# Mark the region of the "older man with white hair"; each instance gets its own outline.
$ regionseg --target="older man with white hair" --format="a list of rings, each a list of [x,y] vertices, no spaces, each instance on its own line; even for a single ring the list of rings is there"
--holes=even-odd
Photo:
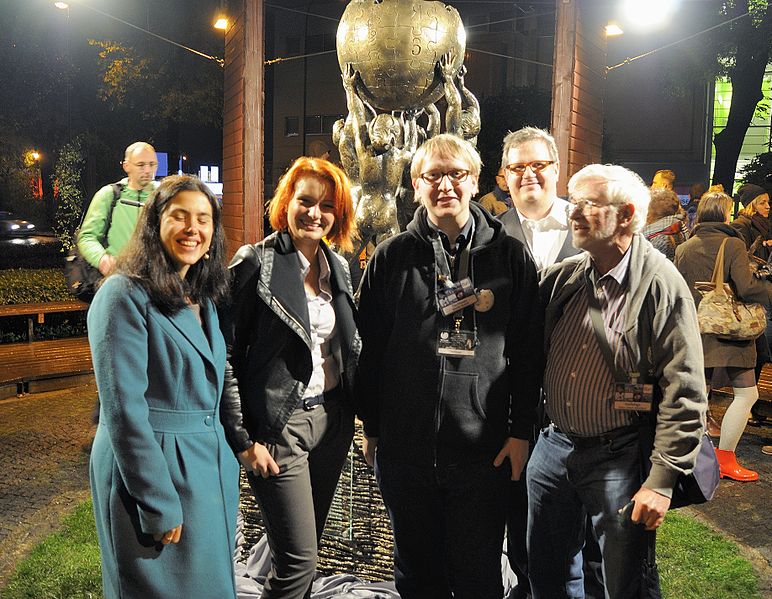
[[[539,290],[546,308],[545,323],[546,366],[543,385],[550,424],[542,430],[527,469],[529,500],[528,541],[530,579],[534,598],[584,597],[581,552],[588,514],[601,548],[606,598],[639,597],[643,583],[641,572],[649,544],[647,535],[663,523],[678,474],[692,471],[705,421],[706,401],[701,346],[694,302],[688,287],[673,265],[639,234],[647,213],[649,190],[636,174],[620,166],[593,164],[577,172],[570,180],[568,214],[575,247],[586,251],[548,269]],[[640,431],[644,422],[654,422],[653,449],[650,454],[651,465],[642,464]],[[631,518],[627,523],[618,512],[627,505]]]

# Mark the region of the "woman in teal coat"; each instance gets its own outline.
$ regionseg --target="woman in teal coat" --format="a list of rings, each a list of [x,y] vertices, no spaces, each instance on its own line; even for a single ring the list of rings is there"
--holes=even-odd
[[[217,200],[199,180],[185,175],[166,178],[146,204],[131,242],[119,259],[116,273],[108,278],[97,293],[88,315],[88,330],[101,406],[99,425],[91,452],[90,477],[102,565],[105,598],[152,599],[184,597],[188,599],[236,598],[232,559],[238,503],[238,464],[226,442],[219,416],[225,358],[225,348],[214,305],[225,297],[228,288],[221,211]]]

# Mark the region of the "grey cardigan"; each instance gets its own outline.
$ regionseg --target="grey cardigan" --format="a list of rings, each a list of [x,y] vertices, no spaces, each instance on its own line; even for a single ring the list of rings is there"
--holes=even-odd
[[[632,240],[624,334],[623,340],[645,382],[654,383],[659,392],[653,449],[651,455],[652,469],[642,485],[669,497],[678,475],[692,471],[703,432],[707,402],[702,353],[694,301],[683,279],[669,260],[659,252],[639,233]],[[567,259],[547,270],[540,286],[540,297],[546,305],[545,320],[545,352],[549,352],[550,336],[568,300],[584,287],[584,271],[589,266],[590,255],[582,254]]]

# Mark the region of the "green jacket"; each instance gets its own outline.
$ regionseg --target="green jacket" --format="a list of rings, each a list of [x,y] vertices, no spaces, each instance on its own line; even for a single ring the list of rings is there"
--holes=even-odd
[[[115,256],[125,247],[135,228],[141,207],[158,185],[154,180],[140,191],[128,189],[128,178],[123,178],[119,183],[123,185],[122,193],[113,211],[109,231],[105,231],[113,196],[113,187],[107,184],[95,193],[79,231],[77,242],[79,252],[92,266],[97,267],[102,257],[105,253]]]

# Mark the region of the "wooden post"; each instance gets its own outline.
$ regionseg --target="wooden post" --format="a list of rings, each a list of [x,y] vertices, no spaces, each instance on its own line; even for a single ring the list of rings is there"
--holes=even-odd
[[[229,4],[232,22],[226,34],[224,100],[223,153],[223,204],[224,224],[228,241],[228,251],[231,256],[243,243],[253,243],[263,238],[264,192],[263,178],[264,140],[264,44],[264,0],[232,0]]]
[[[603,102],[605,94],[606,64],[606,46],[603,15],[593,4],[592,0],[557,0],[557,7],[553,78],[552,118],[551,131],[556,140],[561,164],[558,193],[565,194],[567,182],[571,175],[587,164],[602,161],[603,111]]]

